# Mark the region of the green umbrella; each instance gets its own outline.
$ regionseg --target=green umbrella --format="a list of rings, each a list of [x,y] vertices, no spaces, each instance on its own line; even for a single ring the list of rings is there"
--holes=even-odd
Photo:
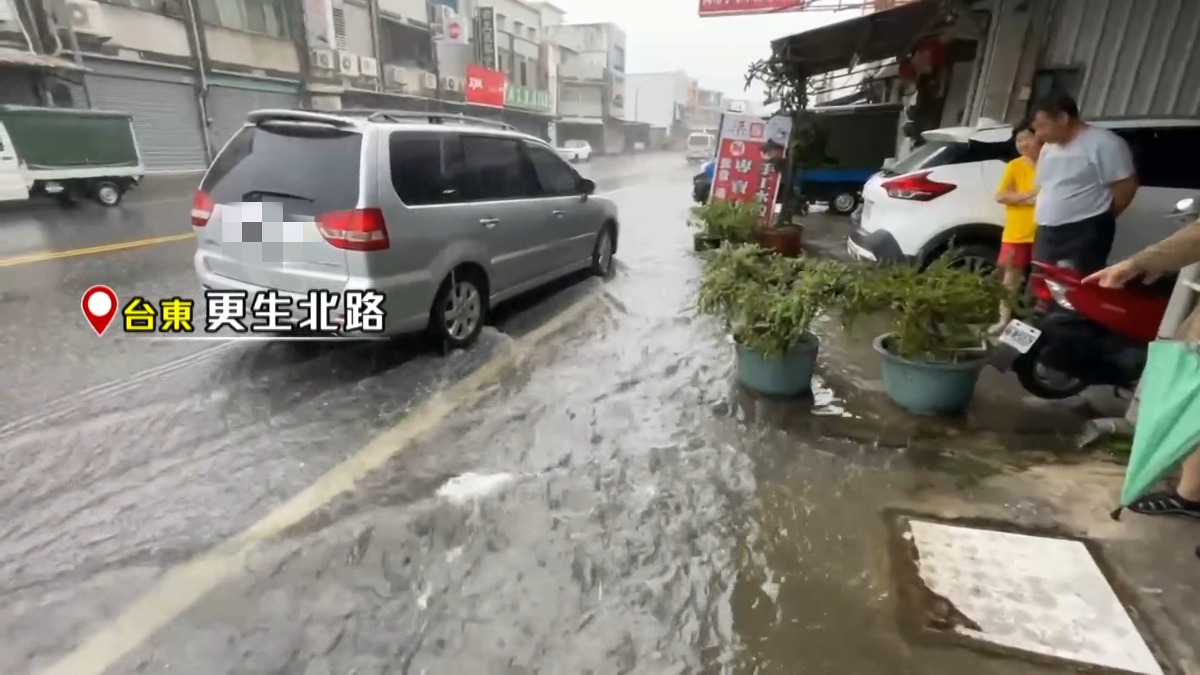
[[[1114,519],[1119,518],[1121,511],[1178,467],[1200,444],[1200,343],[1170,340],[1159,340],[1150,344],[1141,384],[1142,390],[1131,454],[1120,498],[1120,506],[1112,514]]]

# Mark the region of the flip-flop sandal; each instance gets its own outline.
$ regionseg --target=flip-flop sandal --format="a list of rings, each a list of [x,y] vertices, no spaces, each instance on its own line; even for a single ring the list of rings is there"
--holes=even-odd
[[[1200,519],[1200,502],[1186,499],[1182,497],[1174,490],[1167,490],[1150,493],[1136,500],[1127,507],[1130,511],[1143,515],[1180,515]]]

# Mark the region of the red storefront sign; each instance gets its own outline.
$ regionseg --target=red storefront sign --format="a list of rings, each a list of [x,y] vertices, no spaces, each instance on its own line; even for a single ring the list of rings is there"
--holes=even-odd
[[[758,14],[765,13],[795,11],[801,10],[808,4],[807,0],[699,0],[699,17],[731,15]]]
[[[468,65],[466,73],[466,85],[465,99],[466,103],[498,107],[503,107],[505,103],[506,78],[503,72],[486,68],[476,65]]]
[[[757,116],[726,113],[722,120],[712,187],[712,198],[745,203],[759,201],[761,214],[765,217],[774,212],[780,176],[767,155],[778,155],[788,142],[791,120],[785,117],[772,118],[769,122]],[[766,147],[769,139],[772,147]]]

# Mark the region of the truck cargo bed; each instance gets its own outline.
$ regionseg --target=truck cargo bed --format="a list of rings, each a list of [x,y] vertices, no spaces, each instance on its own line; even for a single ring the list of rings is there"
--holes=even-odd
[[[27,171],[40,174],[65,170],[74,175],[99,171],[98,175],[119,175],[140,173],[142,165],[129,114],[119,112],[0,105],[0,119]]]

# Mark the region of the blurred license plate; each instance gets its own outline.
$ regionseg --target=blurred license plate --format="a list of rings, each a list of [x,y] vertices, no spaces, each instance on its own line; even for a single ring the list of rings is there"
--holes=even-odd
[[[998,338],[1000,342],[1025,355],[1036,342],[1042,333],[1039,329],[1033,327],[1019,320],[1011,320],[1005,327]]]

